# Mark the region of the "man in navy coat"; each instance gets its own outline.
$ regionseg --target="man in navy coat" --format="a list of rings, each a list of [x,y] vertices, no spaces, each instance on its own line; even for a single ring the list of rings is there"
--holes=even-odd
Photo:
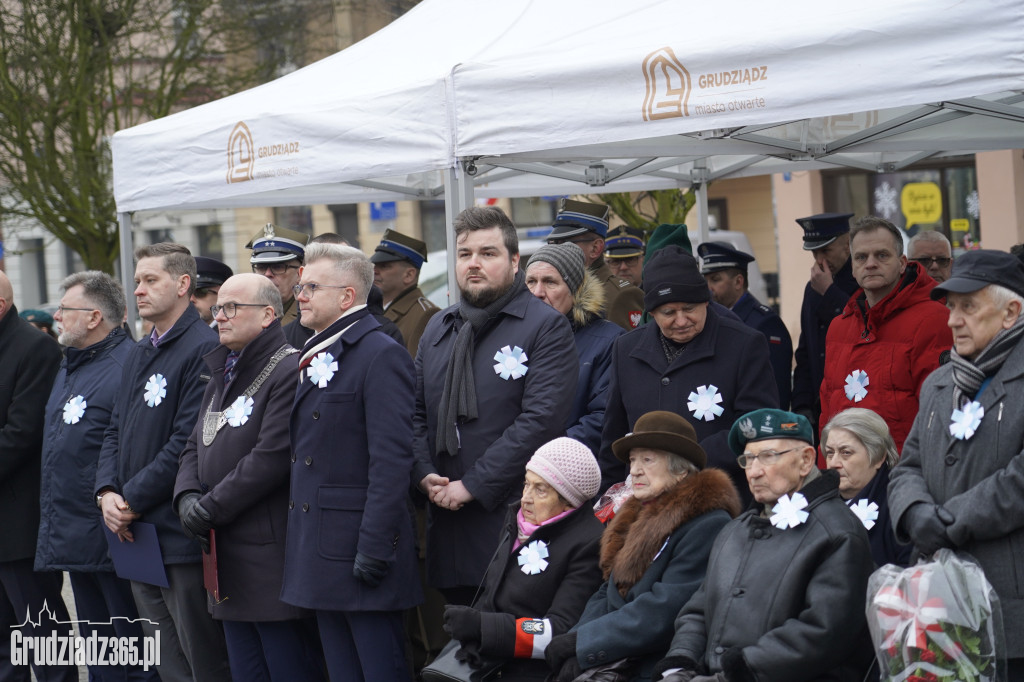
[[[748,265],[754,257],[723,242],[704,242],[697,247],[701,261],[701,272],[705,277],[713,300],[731,310],[748,326],[762,333],[768,342],[770,360],[778,389],[780,408],[788,410],[791,398],[793,353],[792,339],[784,323],[775,311],[755,298],[749,291]]]
[[[402,611],[421,602],[408,488],[412,467],[413,365],[407,350],[380,330],[381,326],[365,305],[373,279],[373,265],[358,249],[334,244],[311,244],[305,252],[306,262],[294,291],[303,322],[315,331],[301,351],[297,391],[291,417],[292,460],[282,601],[315,611],[331,681],[410,680],[404,654]]]
[[[185,536],[171,503],[179,458],[195,424],[210,373],[201,357],[217,345],[217,333],[204,323],[190,300],[196,278],[196,264],[189,250],[180,244],[160,243],[136,248],[135,296],[141,318],[153,324],[152,332],[138,341],[127,356],[111,418],[98,459],[95,493],[106,527],[123,541],[133,541],[132,525],[137,519],[155,525],[169,588],[132,580],[132,589],[146,636],[160,632],[160,675],[162,680],[229,680],[230,676],[222,628],[209,616],[198,542]]]
[[[456,273],[462,301],[433,316],[422,336],[416,360],[417,375],[415,429],[416,470],[413,481],[429,496],[427,545],[427,581],[442,592],[450,603],[469,604],[497,545],[507,506],[520,497],[526,462],[541,445],[564,434],[578,380],[578,358],[571,327],[565,315],[531,295],[520,267],[516,229],[504,212],[491,206],[466,209],[456,219]]]

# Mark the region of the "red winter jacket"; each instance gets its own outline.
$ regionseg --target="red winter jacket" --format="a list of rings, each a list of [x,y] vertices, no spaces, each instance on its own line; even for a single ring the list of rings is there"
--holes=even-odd
[[[940,354],[952,347],[952,334],[947,324],[948,312],[944,305],[931,300],[929,294],[936,284],[916,263],[910,262],[897,287],[873,307],[867,307],[864,291],[860,288],[852,295],[841,315],[832,322],[827,334],[824,378],[820,390],[822,411],[819,428],[823,428],[834,415],[850,407],[863,407],[877,412],[887,423],[897,448],[901,450],[918,410],[920,388],[924,380],[940,363]],[[847,397],[847,377],[857,370],[867,373],[866,395],[859,401]],[[819,454],[819,465],[825,466]]]

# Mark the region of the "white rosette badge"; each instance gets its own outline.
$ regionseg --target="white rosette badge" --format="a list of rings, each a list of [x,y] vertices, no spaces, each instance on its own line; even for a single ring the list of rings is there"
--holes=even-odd
[[[949,429],[951,435],[958,440],[966,440],[971,438],[975,433],[979,427],[985,412],[983,407],[978,401],[973,401],[963,406],[962,410],[954,410],[952,414]]]
[[[167,380],[162,374],[157,373],[150,376],[145,385],[143,399],[150,408],[158,406],[167,395]]]
[[[869,384],[869,378],[865,371],[861,370],[854,370],[845,378],[845,394],[848,399],[854,402],[860,402],[867,396],[867,387]]]
[[[772,509],[773,514],[770,520],[771,524],[777,528],[783,530],[797,526],[805,522],[809,517],[809,513],[804,510],[808,504],[806,499],[801,493],[797,492],[792,495],[783,495]]]
[[[506,344],[500,351],[496,352],[493,358],[496,364],[493,367],[495,373],[505,380],[516,380],[524,376],[529,371],[526,363],[528,359],[527,355],[521,347],[517,346],[511,347]]]
[[[79,422],[84,415],[85,410],[87,406],[87,402],[82,395],[77,395],[68,400],[63,409],[63,419],[64,423],[71,425]]]
[[[338,364],[332,354],[325,351],[314,356],[307,368],[307,375],[310,381],[319,388],[323,389],[334,376],[338,369]]]
[[[522,572],[527,575],[534,575],[543,571],[547,568],[548,564],[547,558],[549,554],[546,543],[541,540],[535,540],[528,545],[521,548],[517,560]]]
[[[230,426],[235,427],[239,427],[245,424],[252,413],[254,404],[253,398],[243,395],[238,397],[225,412],[224,416]]]
[[[866,499],[860,499],[855,504],[851,504],[849,507],[860,520],[867,530],[871,530],[876,524],[879,514],[879,508],[877,504]]]
[[[709,422],[722,415],[725,410],[721,406],[723,399],[715,385],[702,385],[697,388],[696,392],[691,392],[688,397],[687,407],[698,421],[703,420]]]

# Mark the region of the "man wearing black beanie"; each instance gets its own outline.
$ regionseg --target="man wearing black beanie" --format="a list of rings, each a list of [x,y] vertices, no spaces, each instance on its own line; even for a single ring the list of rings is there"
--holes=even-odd
[[[673,411],[690,421],[708,457],[708,465],[723,469],[731,475],[744,501],[750,501],[744,476],[728,446],[726,437],[734,420],[746,412],[766,407],[778,407],[778,393],[769,359],[766,337],[740,322],[720,316],[709,303],[711,296],[696,259],[681,247],[671,244],[652,255],[643,272],[644,305],[654,321],[618,338],[613,349],[612,373],[599,459],[602,470],[602,489],[625,479],[627,472],[611,451],[611,443],[629,433],[638,417],[653,410]]]

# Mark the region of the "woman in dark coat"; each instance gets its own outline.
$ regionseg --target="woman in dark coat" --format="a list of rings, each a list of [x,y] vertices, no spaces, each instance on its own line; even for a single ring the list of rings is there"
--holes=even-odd
[[[896,539],[890,518],[887,492],[890,470],[898,461],[897,449],[886,422],[874,411],[863,408],[848,408],[834,416],[825,426],[821,436],[822,448],[828,468],[837,470],[840,476],[839,495],[862,522],[867,530],[874,562],[878,567],[890,563],[902,566],[909,565],[912,546],[899,543]]]
[[[544,680],[549,671],[544,661],[545,649],[552,636],[565,633],[576,623],[588,598],[602,581],[598,564],[599,543],[603,528],[587,503],[596,493],[601,474],[592,452],[581,442],[562,436],[540,447],[527,464],[521,502],[511,505],[499,546],[487,569],[480,592],[472,607],[449,605],[445,612],[445,629],[462,645],[458,657],[475,662],[481,657],[503,659],[502,680]]]
[[[728,475],[718,469],[705,469],[706,456],[689,421],[674,413],[657,410],[639,417],[632,433],[616,441],[612,447],[616,457],[629,464],[634,497],[623,504],[602,537],[600,566],[606,580],[589,600],[577,626],[568,634],[555,638],[549,646],[547,658],[558,682],[570,682],[585,670],[626,658],[638,659],[632,671],[633,680],[650,680],[652,666],[665,654],[672,639],[674,617],[703,581],[711,546],[719,531],[741,510],[738,495]]]

